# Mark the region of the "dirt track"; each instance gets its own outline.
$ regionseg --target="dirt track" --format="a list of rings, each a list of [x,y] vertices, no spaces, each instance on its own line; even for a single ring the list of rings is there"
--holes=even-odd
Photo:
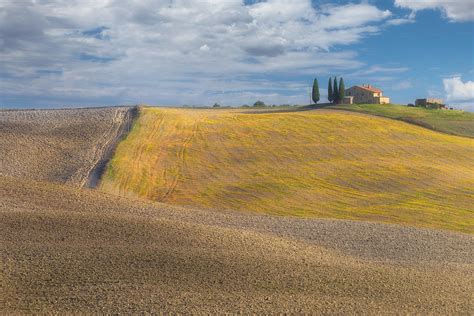
[[[345,221],[301,220],[267,216],[253,216],[229,212],[217,216],[215,212],[188,210],[117,197],[94,191],[0,177],[0,228],[2,296],[5,302],[1,309],[3,313],[24,312],[89,312],[112,313],[153,312],[265,312],[362,313],[367,314],[420,312],[425,313],[472,313],[474,237],[468,235],[377,224],[368,224]]]
[[[107,108],[48,110],[0,111],[0,175],[11,176],[28,179],[60,183],[65,183],[76,186],[93,186],[97,184],[98,176],[106,161],[111,155],[116,143],[129,128],[136,109],[123,107],[111,107]]]

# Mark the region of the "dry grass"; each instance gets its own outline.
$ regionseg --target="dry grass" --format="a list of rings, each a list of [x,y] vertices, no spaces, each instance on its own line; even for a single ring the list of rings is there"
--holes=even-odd
[[[77,186],[88,186],[95,167],[99,166],[104,156],[114,145],[130,117],[129,108],[97,108],[95,109],[34,110],[0,111],[0,175],[14,176],[22,178],[70,184]]]
[[[358,313],[362,314],[409,313],[469,314],[473,312],[472,299],[472,237],[463,234],[445,233],[438,238],[418,240],[419,234],[415,234],[409,243],[425,251],[426,244],[450,253],[461,244],[464,248],[455,251],[455,262],[451,257],[429,262],[418,261],[402,265],[349,256],[317,245],[317,239],[311,243],[256,232],[245,227],[225,228],[211,223],[216,216],[213,212],[198,212],[188,221],[179,219],[183,212],[188,216],[193,213],[163,205],[140,202],[89,190],[28,181],[0,176],[0,279],[2,283],[0,313],[5,314],[28,313],[104,313],[108,314],[153,313],[237,313]],[[358,223],[348,223],[332,233],[343,235],[358,232],[351,245],[355,248],[371,239],[390,239],[396,244],[403,239],[402,228],[387,237],[378,234],[378,229],[360,230]],[[240,216],[229,214],[234,221]]]
[[[474,191],[474,140],[440,133],[402,122],[361,114],[324,110],[300,112],[247,114],[237,110],[154,109],[145,108],[126,140],[120,143],[102,182],[101,190],[131,196],[137,196],[179,205],[250,211],[271,214],[378,221],[454,230],[474,233],[473,199]]]

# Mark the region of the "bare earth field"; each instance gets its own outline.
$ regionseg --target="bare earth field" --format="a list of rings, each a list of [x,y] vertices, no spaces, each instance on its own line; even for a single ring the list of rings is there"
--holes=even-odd
[[[360,313],[369,314],[392,313],[472,313],[474,241],[470,235],[396,226],[345,221],[286,219],[265,215],[255,216],[246,213],[198,211],[118,197],[85,189],[0,177],[0,231],[3,313],[32,312],[87,312],[114,313],[149,312],[265,312]]]
[[[94,186],[97,182],[97,170],[105,167],[102,162],[112,154],[111,150],[124,132],[130,127],[134,109],[123,107],[110,107],[108,108],[49,110],[32,110],[0,111],[0,175],[11,176],[36,180],[70,184],[77,186]]]

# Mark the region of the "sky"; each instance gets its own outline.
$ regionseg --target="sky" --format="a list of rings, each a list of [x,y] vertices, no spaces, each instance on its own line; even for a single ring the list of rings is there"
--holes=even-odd
[[[307,104],[313,79],[318,78],[323,102],[326,98],[328,77],[344,77],[345,86],[371,84],[382,89],[392,102],[402,104],[413,103],[416,98],[439,97],[455,108],[474,111],[474,0],[385,0],[381,1],[237,0],[0,0],[0,108],[29,108],[139,104],[162,105],[242,105],[261,100],[268,104]]]

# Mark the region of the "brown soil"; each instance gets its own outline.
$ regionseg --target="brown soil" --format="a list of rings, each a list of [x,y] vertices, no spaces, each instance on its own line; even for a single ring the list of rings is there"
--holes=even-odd
[[[137,108],[115,107],[108,108],[48,110],[0,111],[0,175],[50,182],[65,183],[76,186],[96,186],[99,174],[118,141],[128,129]]]
[[[229,226],[214,212],[188,210],[123,198],[85,189],[0,177],[0,227],[2,298],[1,313],[34,312],[132,313],[143,312],[221,313],[246,312],[362,313],[367,314],[394,313],[473,313],[473,238],[468,235],[452,233],[436,233],[429,247],[452,257],[423,256],[430,250],[423,249],[418,258],[407,260],[389,260],[394,247],[375,247],[372,252],[358,256],[358,250],[378,239],[386,238],[384,227],[390,232],[391,242],[404,246],[404,228],[377,224],[368,227],[349,221],[341,221],[338,227],[336,221],[306,220],[302,223],[278,222],[278,217],[262,216],[252,218],[257,227],[248,227],[249,215],[229,212],[221,216],[234,218]],[[410,252],[425,247],[431,231],[411,228]],[[352,235],[353,242],[340,248],[337,241],[327,241],[319,231],[332,231],[334,238]],[[306,234],[295,235],[298,225],[307,227]]]

